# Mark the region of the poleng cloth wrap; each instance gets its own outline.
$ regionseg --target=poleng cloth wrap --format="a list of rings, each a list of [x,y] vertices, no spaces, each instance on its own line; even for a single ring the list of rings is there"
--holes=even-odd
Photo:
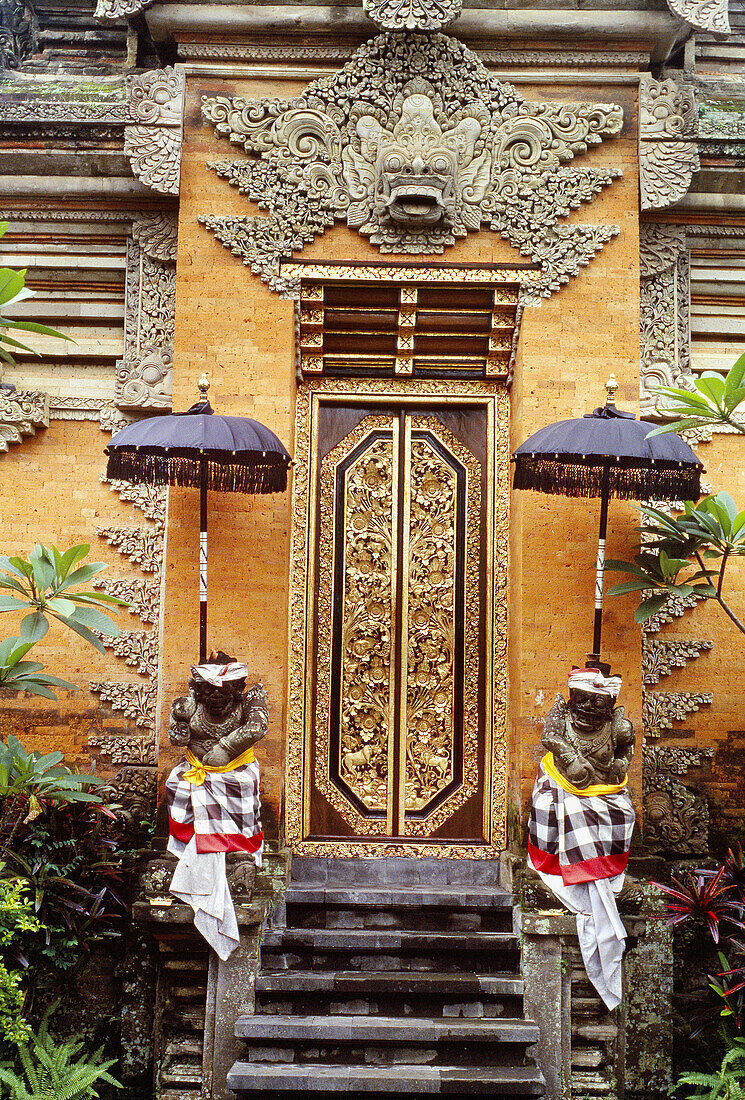
[[[250,852],[260,868],[262,860],[263,836],[260,817],[259,768],[251,748],[223,767],[214,767],[202,764],[187,748],[186,759],[171,771],[166,784],[170,835],[172,841],[185,846],[194,835],[197,852]]]
[[[529,827],[529,855],[535,869],[550,875],[560,875],[565,884],[574,884],[614,877],[625,870],[635,821],[635,812],[626,788],[627,779],[616,785],[597,785],[582,789],[573,786],[556,770],[552,753],[547,753],[541,762],[533,791]]]

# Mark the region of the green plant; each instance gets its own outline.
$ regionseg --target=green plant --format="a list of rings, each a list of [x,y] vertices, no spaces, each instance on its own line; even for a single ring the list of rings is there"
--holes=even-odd
[[[11,365],[15,362],[11,350],[29,352],[36,355],[39,353],[7,335],[7,329],[29,331],[73,342],[71,338],[50,327],[32,321],[13,321],[4,316],[5,309],[35,296],[35,292],[25,285],[27,269],[17,270],[6,268],[0,268],[0,358]],[[4,236],[8,229],[8,222],[0,222],[0,239]]]
[[[116,623],[103,611],[128,605],[126,601],[103,592],[77,588],[73,586],[86,584],[107,566],[99,562],[79,564],[90,551],[90,544],[81,544],[62,552],[55,546],[47,547],[38,543],[27,558],[0,556],[0,567],[6,574],[0,578],[0,588],[5,589],[5,594],[0,594],[0,612],[28,611],[21,623],[21,641],[31,646],[41,640],[49,629],[49,618],[55,619],[79,634],[82,638],[103,653],[106,649],[94,632],[116,637],[120,632]]]
[[[115,1061],[102,1061],[102,1047],[89,1056],[81,1055],[83,1044],[78,1041],[56,1042],[49,1033],[49,1017],[56,1007],[55,1003],[45,1014],[37,1034],[31,1036],[30,1042],[21,1042],[18,1046],[18,1061],[22,1076],[8,1062],[0,1066],[0,1082],[9,1089],[9,1100],[88,1100],[99,1096],[96,1086],[101,1081],[116,1087],[123,1087],[108,1072]]]
[[[745,624],[724,598],[723,589],[726,569],[730,558],[745,556],[745,510],[739,511],[732,497],[727,492],[720,492],[695,504],[686,501],[682,515],[674,517],[659,509],[643,505],[641,509],[648,522],[639,529],[645,541],[631,561],[609,560],[605,565],[606,570],[630,574],[633,579],[613,586],[608,593],[615,596],[633,592],[643,593],[643,598],[634,615],[636,622],[643,622],[663,608],[672,595],[694,596],[715,601],[740,631],[745,633]]]
[[[674,1091],[678,1093],[681,1089],[686,1088],[685,1100],[745,1100],[745,1046],[743,1040],[736,1039],[726,1052],[718,1071],[714,1073],[688,1072],[679,1077]]]
[[[678,419],[660,426],[649,432],[647,438],[656,435],[693,429],[726,426],[741,434],[745,434],[745,424],[733,415],[745,399],[745,353],[735,362],[726,375],[708,370],[693,380],[693,390],[676,387],[658,387],[652,391],[668,399],[667,411]]]
[[[43,931],[43,927],[34,915],[31,900],[27,897],[26,884],[20,879],[0,878],[0,946],[2,953],[0,960],[0,1046],[15,1045],[30,1038],[31,1034],[30,1027],[23,1017],[24,996],[22,968],[27,962],[19,943],[26,936]],[[4,869],[4,864],[0,863],[0,875]]]

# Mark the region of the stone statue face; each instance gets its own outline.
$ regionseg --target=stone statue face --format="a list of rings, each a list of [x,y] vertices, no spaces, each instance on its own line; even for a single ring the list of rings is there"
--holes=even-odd
[[[425,161],[421,155],[413,155],[397,143],[393,142],[382,147],[379,165],[380,191],[387,210],[387,216],[396,223],[414,228],[437,224],[447,217],[452,200],[457,164],[453,155],[449,150],[442,148],[432,152],[429,161]]]
[[[577,688],[571,688],[569,694],[568,708],[574,728],[581,733],[593,733],[599,731],[605,723],[611,720],[616,700],[610,696],[587,691]]]
[[[245,680],[230,681],[218,687],[203,681],[193,680],[192,686],[197,702],[202,704],[210,720],[217,722],[225,720],[239,704],[245,687]]]

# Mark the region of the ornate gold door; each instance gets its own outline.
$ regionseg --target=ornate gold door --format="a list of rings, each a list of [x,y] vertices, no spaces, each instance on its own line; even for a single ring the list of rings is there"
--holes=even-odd
[[[492,630],[490,549],[493,526],[493,421],[488,404],[371,404],[318,403],[307,489],[313,503],[309,523],[306,655],[306,739],[304,761],[304,836],[310,839],[356,838],[360,841],[490,843],[491,712],[490,643]]]

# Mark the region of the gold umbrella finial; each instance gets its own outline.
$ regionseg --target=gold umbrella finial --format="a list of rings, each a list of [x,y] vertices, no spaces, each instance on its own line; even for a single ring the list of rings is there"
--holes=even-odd
[[[607,395],[606,402],[606,406],[614,406],[616,393],[618,386],[615,376],[612,373],[605,385]]]
[[[200,396],[202,400],[207,400],[207,394],[210,387],[210,381],[205,371],[203,372],[199,380],[198,385]]]

